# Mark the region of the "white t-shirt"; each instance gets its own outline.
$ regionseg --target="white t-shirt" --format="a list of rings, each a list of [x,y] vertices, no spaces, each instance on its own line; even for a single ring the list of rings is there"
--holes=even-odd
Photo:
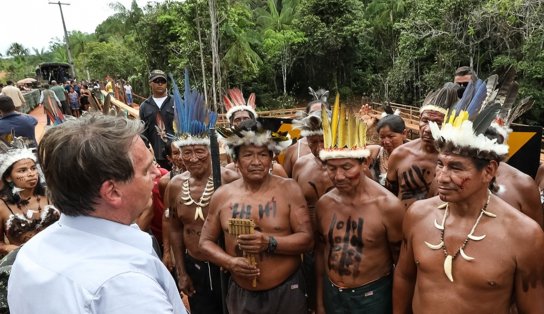
[[[8,282],[8,302],[11,313],[42,313],[46,314],[61,313],[106,313],[110,314],[187,313],[180,296],[173,278],[153,250],[151,237],[134,225],[129,226],[103,219],[86,216],[73,217],[61,215],[60,219],[27,242],[19,251]]]
[[[130,85],[124,85],[125,93],[127,94],[131,94],[132,88]]]
[[[162,108],[162,104],[163,104],[167,97],[168,96],[163,96],[165,97],[157,98],[153,97],[154,102],[155,102],[160,110]]]

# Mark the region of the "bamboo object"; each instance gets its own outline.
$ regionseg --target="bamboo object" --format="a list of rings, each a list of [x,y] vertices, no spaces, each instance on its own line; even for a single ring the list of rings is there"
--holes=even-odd
[[[230,218],[228,221],[229,230],[229,234],[235,236],[247,234],[253,234],[254,232],[255,223],[251,219]],[[257,265],[256,258],[256,254],[246,252],[242,250],[244,256],[250,265],[255,266]],[[252,286],[256,288],[257,281],[256,283],[257,277],[253,278]]]

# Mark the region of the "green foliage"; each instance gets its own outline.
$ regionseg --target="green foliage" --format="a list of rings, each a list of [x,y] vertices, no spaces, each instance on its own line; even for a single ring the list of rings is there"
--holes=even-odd
[[[217,0],[219,51],[222,88],[239,87],[246,93],[256,92],[259,107],[270,109],[293,105],[295,97],[309,99],[306,87],[325,88],[355,101],[365,95],[377,100],[386,100],[419,105],[427,93],[452,80],[455,68],[470,64],[482,78],[513,64],[519,71],[518,79],[522,96],[532,95],[538,106],[524,119],[537,123],[544,118],[544,7],[540,0],[262,0]],[[70,47],[80,76],[88,69],[92,78],[102,78],[106,75],[132,79],[135,91],[147,96],[147,73],[155,67],[170,72],[180,81],[185,67],[190,69],[192,85],[202,91],[206,87],[212,89],[211,26],[208,0],[196,0],[151,2],[141,9],[134,0],[129,8],[115,2],[110,5],[117,12],[101,23],[92,35],[74,31],[69,34]],[[0,70],[7,71],[10,78],[18,79],[32,74],[36,64],[46,61],[67,61],[64,39],[54,39],[47,51],[38,51],[13,43],[0,61]]]

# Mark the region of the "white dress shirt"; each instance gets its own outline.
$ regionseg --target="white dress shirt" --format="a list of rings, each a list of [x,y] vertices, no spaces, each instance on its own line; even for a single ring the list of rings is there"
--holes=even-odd
[[[151,237],[135,225],[129,226],[103,219],[85,216],[73,217],[62,215],[59,221],[45,229],[34,237],[21,248],[12,269],[8,284],[8,303],[12,314],[25,313],[56,313],[99,313],[110,314],[187,313],[171,275],[153,251]]]

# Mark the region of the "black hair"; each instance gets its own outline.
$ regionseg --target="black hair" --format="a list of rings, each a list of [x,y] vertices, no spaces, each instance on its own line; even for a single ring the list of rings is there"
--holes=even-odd
[[[235,129],[235,133],[240,133],[240,131],[252,131],[256,133],[256,134],[264,132],[262,124],[259,121],[251,119],[249,120],[245,120],[240,123]],[[232,147],[232,158],[234,161],[238,161],[238,160],[240,149],[243,145],[240,145]],[[270,156],[273,157],[274,154],[272,150],[268,150]]]
[[[11,80],[7,80],[6,83],[8,85],[12,85],[15,83]]]
[[[392,132],[399,133],[400,133],[404,132],[405,128],[405,123],[403,119],[399,116],[394,114],[390,114],[380,119],[376,127],[377,132],[379,132],[381,128],[385,127],[383,126],[388,126]]]
[[[457,68],[454,74],[454,76],[460,76],[471,75],[471,80],[474,82],[478,79],[476,74],[472,68],[468,66],[462,66],[458,68]]]
[[[171,148],[173,141],[170,139],[168,139],[164,148],[162,152],[162,157],[166,159],[170,156],[172,155],[172,146]]]
[[[1,178],[3,185],[2,189],[0,189],[0,197],[8,203],[13,204],[19,204],[21,201],[19,194],[14,194],[12,190],[11,184],[6,179],[11,173],[16,162],[8,167]],[[34,190],[33,195],[45,196],[46,189],[45,188],[45,184],[39,180]]]
[[[0,96],[0,111],[4,113],[8,113],[13,111],[15,110],[15,106],[13,101],[9,96],[1,95]]]

